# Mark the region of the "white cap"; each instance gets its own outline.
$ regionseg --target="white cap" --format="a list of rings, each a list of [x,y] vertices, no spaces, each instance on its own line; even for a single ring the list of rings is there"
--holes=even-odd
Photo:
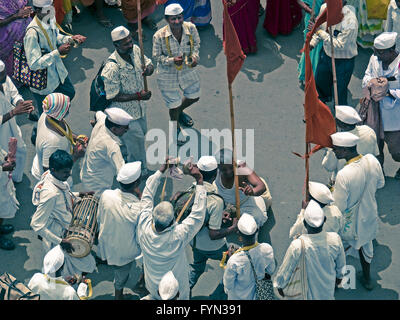
[[[169,225],[174,218],[174,209],[171,203],[167,201],[162,201],[154,208],[153,213],[153,220],[166,227]]]
[[[331,135],[333,145],[337,146],[346,147],[351,147],[356,146],[359,140],[359,137],[349,132],[338,132]]]
[[[172,16],[180,14],[183,12],[183,9],[181,5],[177,3],[174,3],[167,6],[166,5],[165,11],[165,15]]]
[[[309,192],[312,197],[318,201],[324,204],[326,204],[330,203],[334,201],[334,199],[331,192],[327,186],[321,183],[310,181],[309,182]]]
[[[129,36],[130,35],[130,31],[125,27],[124,26],[120,26],[115,28],[111,31],[111,37],[113,41],[117,41],[125,38]]]
[[[158,287],[159,294],[162,300],[170,300],[174,298],[177,294],[179,290],[179,284],[172,271],[170,271],[164,275],[161,280],[159,284],[159,289]]]
[[[120,108],[114,107],[110,108],[106,108],[105,111],[104,111],[108,118],[110,122],[120,125],[125,125],[123,126],[129,125],[129,124],[133,119],[127,112]]]
[[[3,61],[1,59],[0,62],[0,72],[3,72],[5,69],[5,65]]]
[[[355,124],[361,122],[362,120],[359,115],[357,111],[353,107],[349,106],[345,106],[339,105],[341,106],[335,106],[336,118],[341,121],[347,124]]]
[[[127,163],[123,165],[120,169],[116,178],[118,182],[125,184],[129,184],[134,182],[140,177],[141,173],[141,164],[140,160],[135,162]]]
[[[81,282],[78,287],[76,292],[79,297],[82,298],[87,297],[87,293],[88,285],[86,284],[87,283]]]
[[[398,34],[395,32],[384,32],[375,38],[374,43],[374,47],[381,50],[384,49],[388,49],[392,47],[396,44],[396,39]]]
[[[325,215],[322,209],[319,204],[315,201],[311,200],[306,208],[304,212],[304,218],[308,225],[312,227],[317,228],[321,226],[323,224]]]
[[[59,269],[60,269],[64,262],[64,255],[63,250],[62,250],[60,245],[58,245],[52,249],[45,255],[43,263],[43,273],[46,274],[54,273]]]
[[[257,229],[258,229],[257,224],[253,216],[249,214],[245,213],[243,213],[240,217],[239,221],[238,222],[238,228],[240,232],[246,235],[252,235],[256,233]]]
[[[32,3],[33,6],[36,7],[41,7],[39,8],[47,7],[51,6],[53,4],[53,0],[33,0]]]
[[[198,166],[199,170],[206,171],[208,172],[217,169],[218,166],[216,158],[213,156],[203,156],[198,160],[197,164],[197,168]]]

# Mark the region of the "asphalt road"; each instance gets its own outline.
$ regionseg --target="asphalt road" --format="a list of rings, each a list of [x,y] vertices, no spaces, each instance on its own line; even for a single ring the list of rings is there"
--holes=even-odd
[[[304,161],[292,155],[292,151],[304,152],[303,91],[298,87],[297,66],[302,45],[302,27],[297,28],[291,35],[271,38],[261,26],[265,16],[261,16],[257,32],[258,53],[248,56],[233,85],[236,120],[236,127],[240,129],[255,129],[255,171],[267,180],[273,199],[272,211],[263,232],[263,239],[272,245],[279,265],[290,242],[288,235],[290,226],[294,223],[301,204],[304,175]],[[337,299],[399,299],[400,279],[398,273],[400,262],[400,241],[399,224],[400,182],[392,179],[398,167],[386,151],[385,171],[386,177],[386,186],[377,192],[380,232],[374,244],[375,253],[371,269],[373,277],[377,283],[376,288],[369,293],[357,281],[355,290],[338,289],[335,295]],[[219,130],[230,127],[228,91],[225,72],[226,64],[222,46],[222,6],[220,1],[212,1],[213,19],[210,27],[200,31],[201,42],[199,71],[202,91],[200,101],[189,110],[189,114],[194,118],[196,130],[215,128]],[[93,116],[88,107],[90,85],[101,64],[113,51],[109,30],[99,26],[88,12],[84,11],[80,20],[74,23],[74,32],[88,36],[86,44],[71,52],[65,62],[76,91],[76,95],[67,120],[74,132],[89,135],[91,129],[89,121]],[[9,252],[0,249],[0,274],[7,271],[26,284],[35,272],[40,272],[43,256],[41,244],[29,226],[30,219],[35,210],[31,201],[32,189],[35,183],[30,171],[34,150],[29,140],[33,124],[21,115],[18,120],[28,147],[28,154],[23,182],[17,186],[17,196],[22,206],[11,223],[17,228],[12,236],[18,248]],[[153,76],[148,79],[153,95],[147,110],[148,129],[159,128],[168,133],[168,114]],[[222,273],[217,261],[209,261],[206,270],[193,290],[193,299],[209,299],[220,281]],[[90,275],[94,285],[94,299],[113,299],[113,274],[110,267],[99,264],[97,272]],[[360,49],[350,87],[349,104],[355,106],[361,96],[361,82],[371,51]],[[317,153],[310,159],[311,180],[326,182],[329,176],[320,166],[322,154]],[[188,177],[182,181],[168,180],[167,195],[187,187],[192,181]],[[116,9],[106,9],[106,13],[116,25],[124,24],[122,14]],[[145,28],[145,54],[151,58],[152,32]],[[158,8],[154,17],[159,27],[165,25],[162,8]],[[79,167],[73,170],[75,190],[80,192]],[[347,263],[355,266],[356,270],[361,270],[359,262],[349,257]],[[138,299],[141,293],[127,289],[131,299]],[[134,286],[137,276],[138,265],[130,283]],[[27,100],[31,93],[26,89],[21,91]],[[187,251],[190,262],[192,258],[189,247]],[[155,171],[158,166],[150,166]]]

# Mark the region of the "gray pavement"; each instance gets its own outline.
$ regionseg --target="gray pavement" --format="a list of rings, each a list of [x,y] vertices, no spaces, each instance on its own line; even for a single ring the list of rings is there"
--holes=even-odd
[[[257,32],[258,54],[248,56],[233,85],[237,128],[255,128],[255,171],[267,180],[273,199],[272,209],[269,213],[269,219],[262,233],[264,239],[272,245],[279,266],[290,243],[288,236],[290,226],[294,223],[301,204],[304,179],[304,161],[292,155],[292,151],[304,152],[305,127],[303,121],[303,105],[304,93],[299,89],[296,71],[302,45],[302,27],[297,28],[291,35],[273,38],[261,27],[265,16],[261,16]],[[336,299],[399,299],[400,285],[399,267],[400,261],[400,241],[399,224],[400,182],[392,179],[398,167],[385,150],[386,154],[385,170],[386,186],[377,192],[380,232],[374,244],[375,255],[372,264],[372,274],[377,283],[376,289],[368,293],[357,281],[355,290],[336,290]],[[201,43],[199,72],[202,82],[202,93],[200,101],[189,110],[197,130],[216,128],[220,130],[230,127],[228,92],[226,78],[226,63],[222,48],[222,6],[220,1],[212,1],[213,18],[211,27],[200,31]],[[65,61],[77,93],[72,105],[68,121],[74,132],[89,135],[91,128],[88,120],[94,117],[88,107],[89,90],[91,82],[103,60],[107,58],[113,49],[109,33],[112,29],[105,29],[97,24],[86,10],[74,25],[74,32],[88,37],[85,44],[72,52]],[[22,206],[12,222],[16,229],[12,237],[18,248],[9,252],[0,250],[0,274],[7,271],[26,284],[35,272],[40,272],[43,255],[41,244],[29,226],[34,209],[30,199],[35,181],[30,172],[34,149],[29,140],[33,124],[23,116],[18,119],[28,147],[28,154],[23,182],[17,186],[17,196]],[[153,75],[149,80],[149,88],[154,92],[147,111],[148,128],[158,128],[168,131],[168,115]],[[209,261],[206,270],[193,290],[193,299],[209,299],[220,281],[223,272],[218,265],[218,261]],[[90,275],[94,285],[94,299],[113,299],[113,274],[110,266],[98,265],[98,272]],[[361,82],[371,51],[360,49],[350,87],[349,104],[356,106],[361,96]],[[310,175],[312,180],[326,182],[329,176],[320,166],[322,154],[317,153],[310,160]],[[167,195],[187,187],[191,181],[188,177],[181,181],[168,181]],[[116,25],[124,24],[122,14],[116,9],[106,9],[106,13]],[[152,32],[145,27],[145,54],[151,58]],[[162,9],[158,8],[154,15],[159,27],[165,25]],[[73,174],[76,191],[80,191],[79,168],[75,168]],[[354,265],[357,270],[361,270],[359,261],[348,258],[348,264]],[[138,299],[140,293],[127,289],[132,299]],[[137,265],[131,283],[133,287],[137,276]],[[27,99],[31,95],[25,88],[22,92]],[[187,251],[190,262],[192,258],[189,247]],[[156,170],[156,166],[149,168]]]

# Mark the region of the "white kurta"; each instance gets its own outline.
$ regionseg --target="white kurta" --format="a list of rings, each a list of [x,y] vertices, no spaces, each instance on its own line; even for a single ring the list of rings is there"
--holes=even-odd
[[[2,172],[2,166],[0,165],[0,209],[1,207],[0,214],[0,219],[10,219],[15,217],[15,214],[19,207],[19,203],[16,198],[15,188],[12,180],[9,179],[9,172],[6,171]],[[8,153],[0,148],[0,164],[2,163],[7,154]]]
[[[253,271],[248,257],[245,252],[241,251],[241,252],[236,253],[229,258],[223,277],[224,289],[228,296],[228,300],[255,300],[255,294],[256,284]],[[258,280],[265,278],[265,273],[272,274],[276,268],[273,249],[268,243],[262,243],[248,251],[250,255]]]
[[[205,187],[201,185],[196,185],[196,193],[194,203],[190,215],[179,224],[175,223],[160,233],[156,232],[153,228],[153,221],[152,216],[154,196],[159,185],[162,173],[158,171],[148,178],[142,197],[142,210],[137,227],[137,233],[138,241],[142,251],[143,256],[144,272],[147,289],[153,297],[160,299],[158,292],[159,283],[167,271],[172,271],[179,283],[180,293],[179,300],[189,300],[189,267],[185,252],[186,247],[203,225],[205,217],[207,197]]]
[[[387,32],[396,32],[398,33],[396,43],[396,49],[399,50],[400,48],[400,9],[397,5],[396,0],[391,0],[387,11],[387,17],[384,31]]]
[[[42,237],[43,246],[45,254],[54,247],[60,244],[64,236],[65,230],[69,227],[72,217],[72,196],[69,189],[68,183],[60,181],[51,175],[50,171],[46,171],[43,175],[42,178],[34,188],[32,202],[37,207],[30,224],[31,228]],[[96,262],[91,254],[83,258],[74,258],[65,252],[65,260],[62,275],[72,275],[83,272],[92,273],[96,268]]]
[[[377,143],[377,138],[375,133],[373,129],[366,125],[360,125],[349,131],[351,133],[361,138],[357,144],[357,152],[362,155],[371,154],[375,156],[379,155],[379,149]],[[328,172],[332,172],[332,180],[336,179],[337,172],[345,166],[346,162],[344,159],[338,160],[335,155],[331,148],[325,148],[325,154],[322,161],[322,165]]]
[[[357,250],[374,239],[375,239],[378,229],[378,214],[375,194],[376,190],[384,187],[385,181],[381,166],[378,160],[372,155],[369,154],[356,161],[352,162],[339,171],[337,176],[333,194],[335,204],[343,214],[352,207],[359,201],[361,201],[357,219],[356,231],[358,240],[350,241],[348,243]],[[365,186],[366,188],[363,197],[360,199]]]
[[[28,286],[34,294],[40,294],[40,300],[80,300],[74,288],[70,285],[61,277],[53,278],[41,273],[36,273],[31,279],[28,284]]]
[[[114,178],[120,169],[125,163],[120,149],[121,141],[118,137],[113,134],[110,130],[106,128],[105,123],[106,115],[102,112],[97,112],[96,115],[97,122],[92,132],[85,155],[83,159],[80,175],[83,190],[88,191],[95,191],[95,196],[100,196],[103,191],[107,189],[111,189]]]
[[[400,62],[400,53],[393,62],[389,66],[387,70],[383,70],[382,63],[374,54],[371,57],[363,79],[362,86],[363,88],[367,87],[371,79],[381,77],[395,77],[396,81],[389,81],[389,89],[394,90],[392,93],[396,99],[394,100],[390,97],[385,97],[379,102],[383,125],[384,131],[396,131],[400,130],[400,94],[396,93],[397,89],[400,89],[400,72],[399,68]]]
[[[305,261],[308,287],[307,300],[334,300],[334,295],[336,278],[342,279],[342,270],[346,263],[343,245],[339,235],[337,233],[321,231],[323,232],[316,234],[307,234],[300,236],[304,240],[305,252]],[[281,266],[278,271],[274,280],[274,287],[282,288],[286,287],[295,268],[300,260],[301,252],[301,240],[297,239],[292,241],[286,253]]]
[[[342,215],[340,211],[336,206],[332,205],[327,205],[322,209],[326,218],[326,221],[323,226],[323,231],[328,232],[334,232],[338,233],[342,230],[344,221]],[[307,230],[304,226],[304,209],[302,209],[298,215],[295,224],[291,228],[289,234],[289,238],[293,238],[297,235],[307,234]]]
[[[2,86],[4,93],[0,91],[0,147],[4,150],[8,151],[8,145],[10,137],[15,137],[17,141],[16,166],[13,172],[13,180],[16,182],[21,182],[23,175],[26,159],[26,145],[23,139],[21,131],[19,126],[17,124],[15,116],[3,124],[2,125],[3,115],[11,111],[16,105],[20,101],[24,100],[13,83],[7,75],[6,81]]]
[[[121,191],[119,188],[115,190],[107,190],[103,192],[99,202],[97,217],[99,234],[98,239],[97,253],[101,259],[106,260],[109,265],[123,266],[131,262],[140,255],[140,249],[136,239],[136,227],[141,209],[141,205],[140,201],[135,195]]]

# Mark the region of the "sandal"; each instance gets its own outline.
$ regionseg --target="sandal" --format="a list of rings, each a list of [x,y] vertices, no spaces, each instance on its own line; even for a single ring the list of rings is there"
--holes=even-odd
[[[14,243],[11,240],[4,237],[0,237],[0,248],[4,250],[13,250],[15,247]]]
[[[179,136],[181,132],[181,130],[179,127],[177,130],[177,146],[179,147],[184,145],[187,141],[186,137],[185,140],[179,140]]]
[[[187,114],[183,112],[182,111],[179,117],[179,123],[184,126],[187,127],[192,127],[194,123],[192,118]]]
[[[14,231],[14,227],[10,224],[3,224],[5,225],[0,225],[0,234],[4,234],[3,235],[11,233]]]
[[[109,19],[105,17],[101,18],[97,17],[96,19],[98,23],[102,25],[104,27],[108,28],[112,28],[114,25]]]

